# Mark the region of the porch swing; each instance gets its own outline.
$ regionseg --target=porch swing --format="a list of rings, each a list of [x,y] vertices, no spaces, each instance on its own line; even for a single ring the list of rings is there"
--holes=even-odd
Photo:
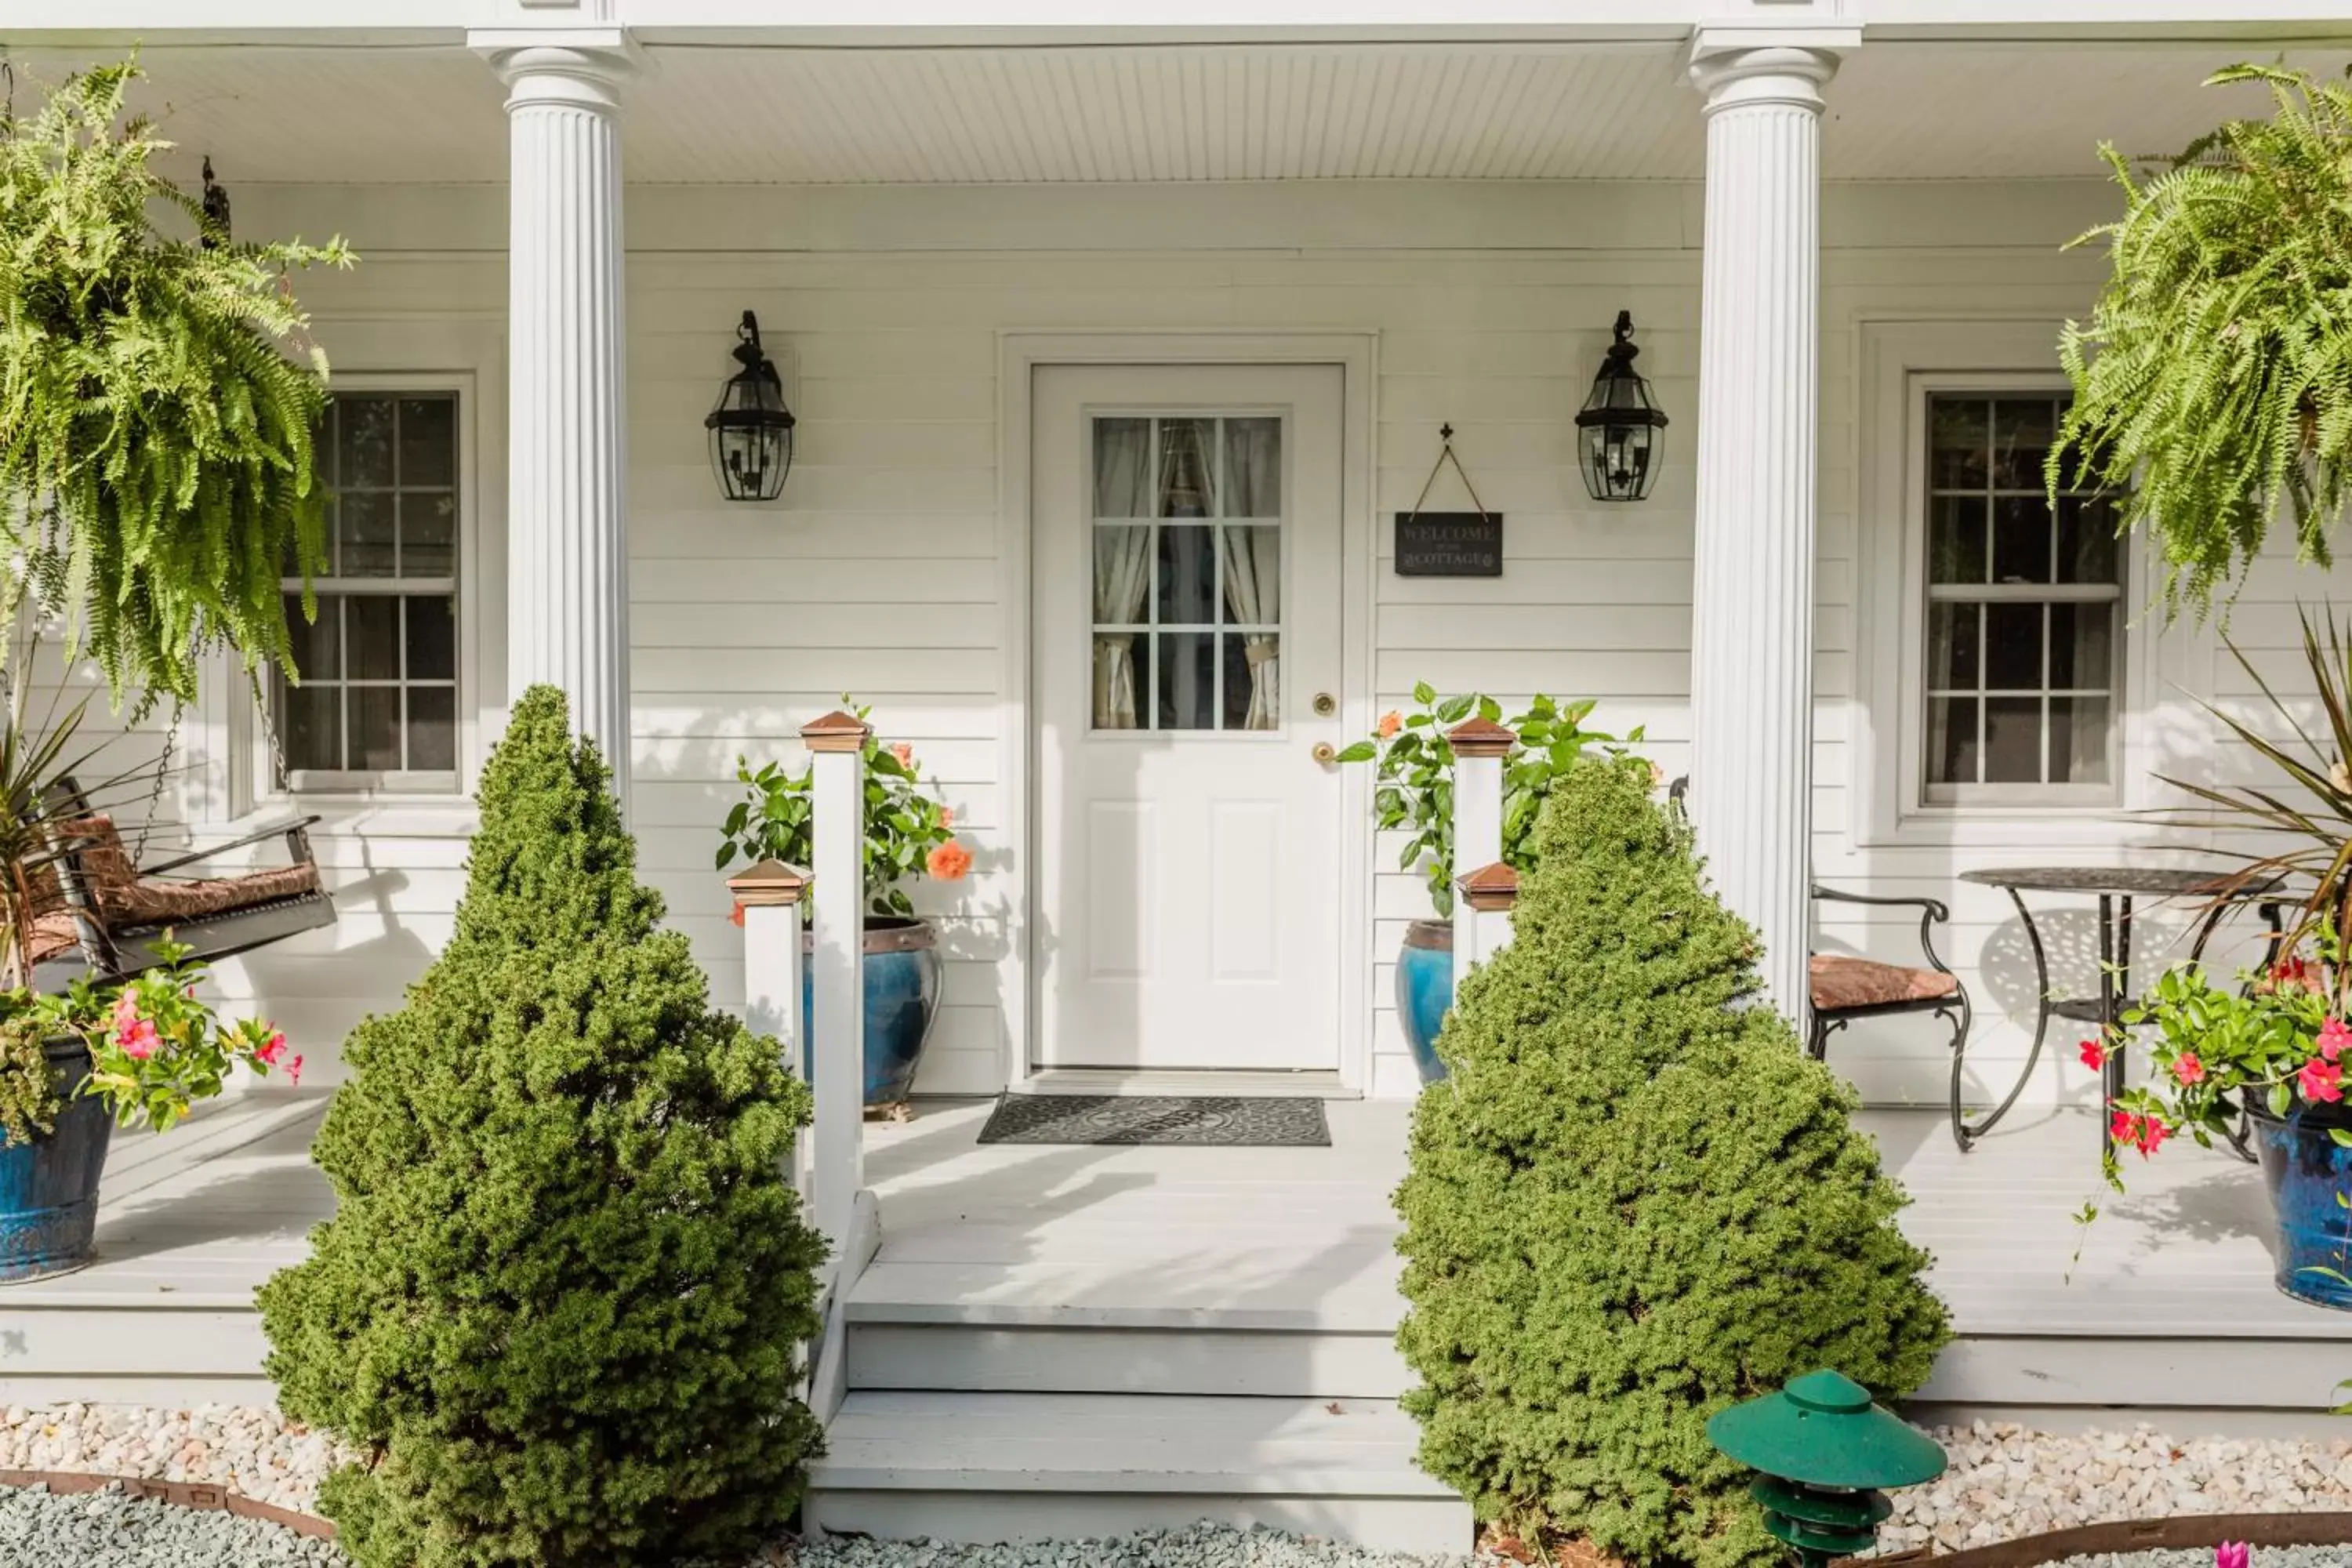
[[[144,830],[136,849],[127,847],[110,815],[94,809],[79,784],[66,775],[52,787],[47,815],[53,825],[51,860],[42,870],[57,890],[34,920],[32,987],[40,993],[60,993],[78,979],[120,980],[156,966],[166,941],[188,949],[191,960],[205,963],[244,953],[334,923],[334,905],[320,877],[308,830],[323,819],[312,814],[191,853],[142,867]],[[224,877],[174,875],[203,860],[283,838],[289,863]],[[256,696],[272,755],[282,773],[284,763],[270,704],[261,700],[257,683]],[[158,797],[170,756],[169,742],[155,779]]]

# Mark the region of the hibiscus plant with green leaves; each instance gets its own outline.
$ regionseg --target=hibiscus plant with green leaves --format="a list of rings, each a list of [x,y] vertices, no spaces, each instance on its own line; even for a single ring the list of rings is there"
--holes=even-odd
[[[1338,762],[1375,764],[1374,814],[1377,829],[1406,834],[1399,868],[1422,868],[1438,915],[1450,916],[1454,899],[1454,752],[1445,732],[1475,715],[1492,722],[1504,722],[1501,702],[1483,692],[1442,697],[1425,681],[1413,687],[1412,710],[1385,712],[1371,735],[1339,751]],[[1503,859],[1516,870],[1529,870],[1533,858],[1531,835],[1541,807],[1556,784],[1591,746],[1615,747],[1619,736],[1583,727],[1597,704],[1591,699],[1569,701],[1538,694],[1524,711],[1507,721],[1517,738],[1503,767]],[[1622,739],[1638,743],[1644,734],[1639,726]]]
[[[870,725],[863,749],[865,806],[863,865],[869,915],[912,919],[916,910],[903,885],[923,874],[943,881],[960,880],[971,870],[971,854],[954,838],[953,809],[925,793],[911,743],[883,743]],[[772,760],[756,768],[739,756],[736,776],[746,791],[723,819],[715,866],[721,870],[739,860],[751,866],[766,858],[805,868],[814,854],[813,763],[793,774]],[[869,721],[872,709],[844,693],[843,707],[860,720]]]

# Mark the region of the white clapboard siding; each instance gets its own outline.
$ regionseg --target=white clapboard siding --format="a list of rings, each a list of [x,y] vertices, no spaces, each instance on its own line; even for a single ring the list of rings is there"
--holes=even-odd
[[[855,692],[886,736],[915,743],[978,860],[967,882],[917,894],[944,923],[948,1002],[919,1089],[984,1094],[1003,1083],[1008,998],[1021,994],[1020,878],[1007,839],[1024,740],[1007,729],[1003,649],[1027,606],[1007,601],[999,497],[999,334],[1011,329],[1375,332],[1370,714],[1402,703],[1415,680],[1494,691],[1512,712],[1533,692],[1596,697],[1601,729],[1632,731],[1670,776],[1686,771],[1699,305],[1698,193],[1684,185],[1525,185],[1521,216],[1465,230],[1462,194],[1436,183],[1362,184],[1330,245],[1303,249],[1265,204],[1173,196],[1225,218],[1193,225],[1181,242],[1126,240],[1133,188],[994,193],[991,248],[975,248],[970,192],[828,193],[766,240],[742,225],[740,195],[719,188],[633,189],[627,282],[634,815],[642,866],[730,1007],[742,999],[740,942],[712,855],[740,758],[799,766],[798,726]],[[1946,942],[1979,999],[1978,1078],[1990,1089],[2022,1058],[2018,933],[2003,900],[1953,880],[1968,866],[2063,857],[2047,844],[1862,847],[1853,788],[1878,730],[1855,710],[1865,541],[1861,344],[1867,321],[1988,318],[2057,322],[2087,308],[2101,258],[2056,247],[2113,206],[2105,184],[1987,185],[1840,185],[1825,201],[1813,804],[1817,871],[1854,889],[1944,896],[1956,911]],[[455,913],[467,810],[351,808],[325,803],[333,818],[315,837],[343,920],[338,928],[223,966],[223,990],[299,1026],[322,1076],[335,1073],[333,1039],[364,1011],[395,1005]],[[366,263],[303,282],[320,341],[343,369],[434,372],[399,362],[395,327],[503,320],[506,231],[494,205],[458,187],[371,193],[286,186],[264,193],[273,228],[345,228]],[[791,484],[775,505],[733,507],[716,499],[700,430],[743,309],[756,309],[802,421]],[[1655,495],[1638,507],[1595,505],[1577,477],[1573,426],[1619,309],[1634,312],[1645,371],[1673,419]],[[1485,504],[1507,514],[1507,571],[1496,580],[1396,577],[1389,517],[1420,495],[1444,422]],[[1413,1079],[1391,1006],[1393,952],[1426,894],[1383,835],[1370,863],[1370,1028],[1374,1092],[1407,1093]],[[1895,1021],[1839,1037],[1834,1058],[1876,1100],[1934,1102],[1948,1063],[1933,1025]],[[2251,575],[2236,619],[2264,677],[2300,685],[2291,606],[2325,598],[2329,580],[2274,551]],[[1822,941],[1896,960],[1913,951],[1901,918],[1835,910]],[[2256,711],[2251,683],[2204,634],[2190,669],[2231,712]],[[2090,1089],[2067,1040],[2053,1040],[2034,1098],[2081,1100]],[[2147,836],[2140,827],[2088,823],[2063,858],[2109,858]],[[488,562],[474,608],[486,648],[503,648],[502,562]],[[2201,744],[2200,764],[2225,774],[2252,764],[2242,750]],[[496,542],[503,494],[478,497],[480,537]],[[187,815],[176,792],[162,807],[161,837]],[[494,733],[506,694],[485,690],[484,730]],[[1469,504],[1447,474],[1430,504]],[[2174,700],[2166,725],[2202,721]]]

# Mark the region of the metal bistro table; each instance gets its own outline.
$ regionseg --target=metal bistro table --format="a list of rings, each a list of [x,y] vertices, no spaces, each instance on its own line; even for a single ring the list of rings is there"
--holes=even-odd
[[[1990,1130],[2017,1101],[2034,1071],[2053,1016],[2097,1025],[2101,1040],[2111,1045],[2118,1037],[2120,1015],[2131,1005],[2131,947],[2136,900],[2198,900],[2209,906],[2197,924],[2190,959],[2199,960],[2224,916],[2252,904],[2266,922],[2273,951],[2282,933],[2281,905],[2272,895],[2280,884],[2277,878],[2237,881],[2238,874],[2227,868],[2179,868],[2073,867],[2069,868],[2011,868],[1961,872],[1960,880],[2005,890],[2018,912],[2036,965],[2039,1010],[2032,1049],[2020,1077],[1998,1106],[1968,1131],[1972,1139]],[[2099,989],[2096,997],[2063,998],[2053,995],[2045,945],[2023,895],[2028,892],[2096,897],[2098,915]],[[2123,1053],[2111,1047],[2102,1068],[2102,1114],[2097,1118],[2102,1162],[2112,1150],[2111,1121],[2103,1110],[2125,1089]]]

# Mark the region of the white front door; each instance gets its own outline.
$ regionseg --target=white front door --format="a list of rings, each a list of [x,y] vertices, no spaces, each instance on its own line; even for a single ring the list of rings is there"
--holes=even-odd
[[[1339,1065],[1341,786],[1314,748],[1340,742],[1342,373],[1338,366],[1040,367],[1033,379],[1033,695],[1035,731],[1037,1058],[1041,1065],[1178,1068],[1331,1069]]]

